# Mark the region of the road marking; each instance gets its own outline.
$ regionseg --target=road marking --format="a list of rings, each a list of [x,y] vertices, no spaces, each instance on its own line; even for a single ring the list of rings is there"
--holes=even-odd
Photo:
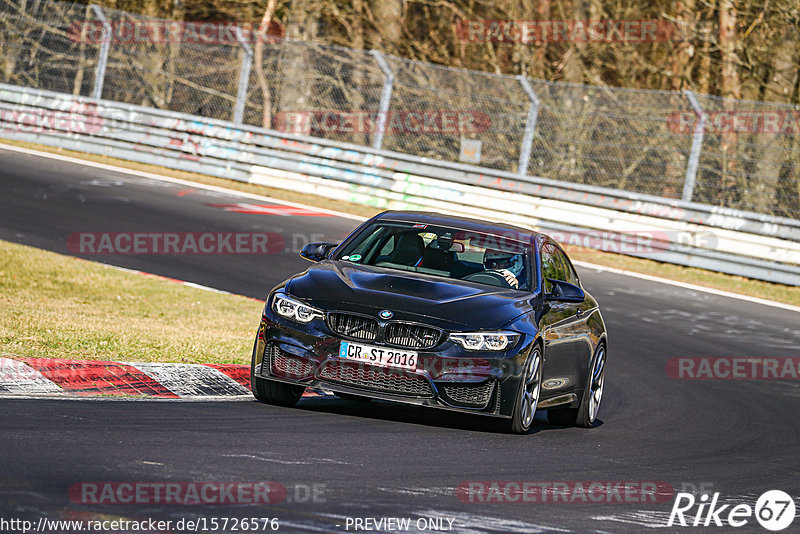
[[[795,312],[800,312],[800,306],[796,306],[760,298],[692,284],[635,272],[578,261],[573,261],[572,263],[579,266],[603,272],[608,272],[674,286],[724,297],[736,299],[782,309]]]
[[[658,511],[634,511],[605,516],[595,516],[591,519],[598,521],[612,521],[644,527],[651,528],[663,528],[667,527],[668,517],[669,513]]]
[[[189,187],[231,195],[306,209],[350,220],[363,221],[365,217],[328,209],[247,192],[185,180],[143,171],[138,171],[112,165],[99,163],[63,155],[56,154],[0,143],[0,149],[77,164],[81,165],[159,181],[182,185]]]
[[[328,217],[332,216],[331,214],[299,207],[295,206],[255,204],[249,203],[221,204],[213,204],[205,204],[211,207],[219,208],[229,212],[243,213],[248,214],[262,214],[284,216],[317,216]]]

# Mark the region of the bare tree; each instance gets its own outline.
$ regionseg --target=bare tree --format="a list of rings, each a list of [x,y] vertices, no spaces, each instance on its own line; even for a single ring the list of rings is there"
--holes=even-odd
[[[754,176],[750,188],[753,193],[753,209],[760,212],[769,212],[774,208],[779,209],[788,189],[785,184],[781,187],[779,183],[783,174],[784,179],[790,175],[794,166],[786,166],[780,154],[793,153],[795,149],[792,137],[777,132],[761,131],[754,134],[755,140],[753,145],[751,159],[756,162]],[[795,86],[799,75],[797,67],[800,56],[800,32],[796,26],[787,24],[772,34],[772,45],[769,49],[772,56],[770,60],[765,61],[765,79],[758,97],[767,101],[786,100]],[[784,167],[790,172],[785,174]]]
[[[689,81],[689,61],[694,54],[694,50],[691,42],[692,34],[694,33],[695,13],[695,0],[675,0],[675,19],[677,27],[677,36],[678,41],[673,52],[670,73],[670,85],[673,90],[682,90]]]
[[[280,73],[276,86],[280,88],[278,107],[281,111],[310,111],[313,106],[316,72],[314,59],[314,51],[316,47],[313,42],[316,38],[320,18],[321,2],[313,0],[292,0],[286,19],[286,41],[282,43],[276,72]],[[309,121],[305,121],[295,133],[308,133],[310,126]]]
[[[719,44],[721,59],[720,92],[722,97],[726,98],[725,105],[726,111],[734,111],[734,102],[729,99],[740,97],[740,89],[738,67],[738,58],[736,54],[737,37],[737,30],[736,26],[737,16],[733,0],[720,0],[719,9]],[[736,147],[737,141],[737,133],[727,128],[721,135],[722,165],[722,174],[720,194],[718,200],[725,205],[729,205],[735,201],[742,188],[737,179],[738,172]]]
[[[272,124],[271,113],[271,104],[272,100],[269,86],[264,69],[264,45],[268,37],[268,33],[276,7],[277,0],[269,0],[258,29],[258,37],[256,41],[254,52],[254,58],[257,82],[261,90],[262,100],[262,127],[266,128],[270,128]]]
[[[369,6],[374,18],[374,23],[383,46],[391,50],[399,44],[403,34],[403,0],[369,0]]]
[[[534,45],[534,57],[532,73],[534,77],[542,79],[546,77],[547,71],[547,48],[546,43],[539,43]],[[550,17],[550,0],[541,0],[536,3],[536,9],[537,19],[540,21],[547,21]]]
[[[740,91],[738,64],[738,58],[736,53],[737,39],[737,15],[733,0],[720,0],[719,11],[719,45],[721,56],[721,83],[720,92],[722,97],[729,98],[740,98]]]

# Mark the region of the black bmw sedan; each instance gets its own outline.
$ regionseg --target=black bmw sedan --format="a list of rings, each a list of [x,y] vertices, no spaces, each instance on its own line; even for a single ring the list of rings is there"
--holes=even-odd
[[[255,342],[251,368],[252,392],[259,401],[286,406],[297,404],[307,386],[331,391],[340,397],[365,400],[374,398],[502,418],[511,432],[524,433],[530,429],[536,409],[547,409],[548,420],[553,424],[591,427],[596,419],[603,392],[608,335],[596,300],[583,290],[573,265],[560,246],[545,235],[509,225],[430,213],[389,211],[367,220],[340,244],[311,243],[300,254],[315,264],[275,287],[267,298]]]

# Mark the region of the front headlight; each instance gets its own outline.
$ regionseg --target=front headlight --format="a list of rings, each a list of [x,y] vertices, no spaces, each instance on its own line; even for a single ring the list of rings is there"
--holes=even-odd
[[[274,300],[273,305],[273,310],[277,313],[282,316],[300,323],[307,323],[316,318],[324,318],[322,310],[317,309],[283,295],[277,295]]]
[[[471,333],[456,333],[450,334],[449,339],[467,350],[476,351],[484,350],[495,351],[500,351],[515,345],[521,334],[510,332],[473,332]]]

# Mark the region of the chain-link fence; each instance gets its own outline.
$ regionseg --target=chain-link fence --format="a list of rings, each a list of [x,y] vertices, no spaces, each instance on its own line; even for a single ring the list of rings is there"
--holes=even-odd
[[[135,27],[168,22],[95,6],[36,0],[0,0],[0,69],[2,82],[200,115],[454,162],[460,161],[507,172],[604,187],[800,219],[800,111],[793,106],[733,100],[679,92],[635,90],[550,82],[448,68],[370,52],[307,42],[277,40],[259,45],[239,32],[234,39],[158,39],[152,30],[138,33]]]
[[[236,100],[237,82],[243,51],[236,44],[206,44],[187,42],[175,43],[157,39],[143,39],[131,38],[122,43],[110,42],[102,98],[117,101],[162,109],[166,109],[231,121]],[[104,9],[105,18],[119,28],[128,23],[135,29],[137,24],[151,20],[146,17],[112,9]]]
[[[69,33],[73,22],[92,18],[89,6],[76,4],[54,4],[43,2],[20,3],[9,0],[0,0],[0,69],[4,81],[20,85],[74,94],[89,95],[92,89],[100,46],[81,42]]]

